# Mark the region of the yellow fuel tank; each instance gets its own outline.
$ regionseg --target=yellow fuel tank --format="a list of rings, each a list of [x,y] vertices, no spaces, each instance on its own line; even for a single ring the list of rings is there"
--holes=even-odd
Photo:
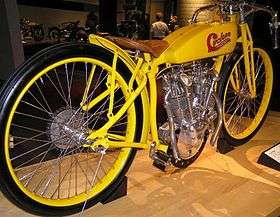
[[[233,51],[236,45],[237,37],[237,26],[235,22],[230,22],[226,23],[204,23],[192,24],[179,29],[169,35],[163,39],[169,43],[169,46],[160,57],[162,62],[165,62],[173,64],[179,64],[187,62],[204,58],[212,57],[229,53]]]

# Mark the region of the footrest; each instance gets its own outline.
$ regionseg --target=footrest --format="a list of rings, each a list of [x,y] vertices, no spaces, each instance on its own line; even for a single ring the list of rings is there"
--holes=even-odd
[[[153,167],[154,166],[162,171],[164,171],[164,173],[171,164],[171,160],[170,156],[165,153],[161,151],[157,151],[153,154],[152,158],[154,159],[153,163]]]

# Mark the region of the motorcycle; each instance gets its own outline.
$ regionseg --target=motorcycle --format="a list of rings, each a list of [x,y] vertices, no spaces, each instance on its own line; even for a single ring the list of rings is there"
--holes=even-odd
[[[121,37],[126,37],[135,40],[143,39],[146,35],[144,34],[148,31],[149,33],[149,30],[145,30],[145,17],[143,15],[141,11],[137,10],[137,6],[130,2],[130,3],[131,4],[127,3],[124,5],[125,15],[125,19],[120,22],[117,26],[117,35]],[[149,26],[147,25],[146,25],[147,28]]]
[[[240,145],[248,142],[261,126],[265,118],[271,95],[273,83],[273,68],[269,55],[264,49],[254,44],[246,19],[251,13],[258,11],[267,12],[272,17],[270,25],[274,48],[278,47],[277,35],[278,23],[277,14],[273,9],[240,1],[223,1],[198,9],[192,17],[191,24],[175,31],[162,40],[133,41],[126,38],[110,37],[105,38],[95,35],[89,37],[90,44],[70,43],[56,45],[40,52],[23,64],[7,82],[1,92],[0,121],[1,160],[0,169],[0,187],[4,195],[12,202],[26,211],[34,214],[46,216],[63,216],[79,212],[94,205],[108,197],[118,186],[127,172],[138,149],[147,149],[155,167],[164,171],[169,165],[184,169],[198,158],[208,139],[211,145],[215,147],[220,137],[232,145]],[[162,83],[163,103],[167,116],[166,120],[160,125],[157,120],[157,80]],[[215,11],[219,18],[207,23],[197,23],[197,18],[201,12],[208,10]]]
[[[48,33],[48,35],[49,39],[57,41],[61,41],[60,40],[68,42],[77,41],[81,41],[86,42],[88,37],[87,32],[85,28],[79,26],[80,22],[81,21],[78,21],[74,22],[66,22],[61,24],[61,26],[57,27],[56,26],[54,27],[49,28]]]
[[[132,39],[138,39],[138,28],[139,28],[135,20],[124,20],[119,24],[118,23],[117,28],[118,36],[122,37],[126,37]]]
[[[30,22],[30,21],[24,18],[23,17],[20,21],[20,27],[22,38],[22,40],[30,40],[32,39],[36,41],[40,41],[44,39],[44,31],[43,26],[44,25],[33,22]]]

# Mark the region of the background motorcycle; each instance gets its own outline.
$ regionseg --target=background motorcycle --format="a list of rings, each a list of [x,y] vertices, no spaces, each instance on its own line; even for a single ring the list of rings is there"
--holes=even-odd
[[[81,21],[78,21],[74,22],[66,22],[57,27],[53,27],[49,28],[48,33],[48,35],[49,39],[59,41],[73,42],[74,41],[87,41],[88,37],[87,32],[85,28],[79,26],[80,22]]]
[[[32,40],[32,39],[36,41],[40,41],[44,39],[44,33],[43,24],[39,24],[34,22],[30,22],[30,21],[24,18],[23,17],[20,21],[20,28],[22,36],[22,40]]]

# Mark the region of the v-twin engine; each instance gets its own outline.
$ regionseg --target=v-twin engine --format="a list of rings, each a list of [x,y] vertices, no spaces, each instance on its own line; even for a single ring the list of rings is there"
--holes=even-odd
[[[168,121],[159,127],[159,138],[165,143],[171,145],[175,159],[184,159],[192,157],[200,149],[201,145],[205,142],[207,133],[213,131],[212,136],[211,143],[215,144],[221,125],[221,104],[214,91],[215,84],[218,78],[209,60],[204,62],[197,62],[187,65],[178,65],[165,69],[160,76],[163,80],[164,104],[168,117]],[[214,126],[214,122],[218,117],[217,126]]]

